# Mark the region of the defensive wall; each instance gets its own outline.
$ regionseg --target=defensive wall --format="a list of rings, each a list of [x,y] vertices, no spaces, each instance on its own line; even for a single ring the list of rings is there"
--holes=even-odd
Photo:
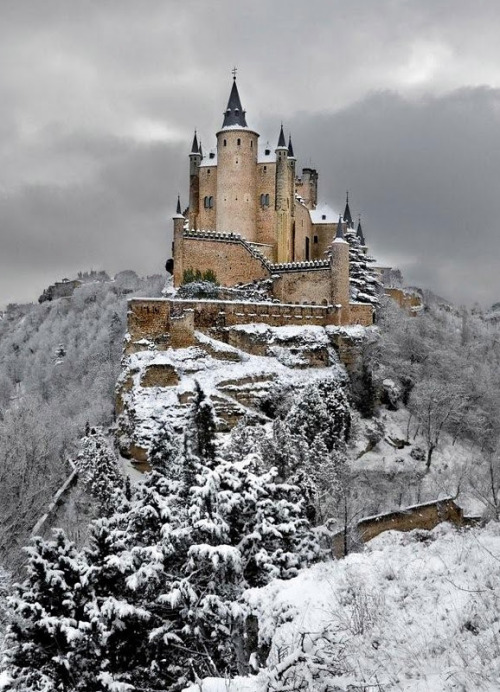
[[[245,324],[262,323],[275,327],[291,325],[301,326],[312,325],[319,326],[357,324],[368,326],[372,324],[372,307],[366,304],[350,304],[347,323],[345,309],[334,305],[323,305],[261,302],[263,303],[210,300],[193,300],[134,298],[129,300],[128,319],[128,353],[153,345],[159,349],[184,347],[194,343],[194,331],[222,330],[226,327]]]
[[[411,506],[403,509],[371,517],[365,518],[358,522],[355,528],[356,540],[361,543],[366,543],[385,531],[392,530],[406,532],[416,529],[425,530],[431,530],[443,522],[449,522],[458,527],[475,524],[479,521],[479,517],[465,517],[462,509],[456,504],[452,498],[447,498],[442,500]],[[344,557],[348,551],[348,540],[345,532],[341,531],[333,536],[332,549],[333,555],[338,558]]]
[[[174,282],[176,286],[182,284],[183,272],[189,269],[203,271],[212,270],[220,284],[227,287],[265,279],[272,279],[272,295],[281,302],[305,304],[310,302],[324,305],[341,303],[343,307],[342,324],[372,324],[371,307],[357,308],[352,312],[359,317],[353,320],[347,307],[349,300],[349,260],[346,248],[341,259],[334,251],[330,259],[273,264],[269,259],[269,248],[249,242],[239,234],[188,230],[181,229],[182,216],[174,220],[179,225],[176,231],[177,239],[174,243]],[[335,247],[334,250],[344,249]]]

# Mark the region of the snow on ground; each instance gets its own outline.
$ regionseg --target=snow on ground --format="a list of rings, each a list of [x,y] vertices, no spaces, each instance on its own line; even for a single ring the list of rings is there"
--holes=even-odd
[[[221,680],[190,688],[190,692],[229,691],[263,692],[275,665],[284,655],[293,656],[303,640],[306,654],[326,653],[328,682],[344,690],[351,684],[365,689],[401,692],[496,691],[500,690],[500,523],[491,523],[486,527],[459,531],[445,523],[430,532],[416,531],[409,533],[386,532],[369,543],[363,553],[349,555],[346,559],[319,564],[303,571],[294,580],[276,581],[264,588],[248,590],[246,597],[259,619],[261,640],[272,641],[267,670],[248,680],[254,686],[244,687],[241,679],[231,685]],[[305,690],[321,689],[317,681]],[[300,689],[296,687],[271,687],[275,689]]]

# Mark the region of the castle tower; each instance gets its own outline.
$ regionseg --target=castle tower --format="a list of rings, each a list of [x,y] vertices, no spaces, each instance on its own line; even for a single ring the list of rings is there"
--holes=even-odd
[[[216,229],[221,232],[237,232],[250,241],[257,241],[257,177],[258,133],[248,128],[237,87],[235,75],[221,130],[217,134],[217,184],[216,207]]]
[[[191,151],[189,155],[190,165],[190,177],[189,200],[189,229],[197,229],[197,223],[199,208],[199,168],[202,158],[201,146],[198,145],[197,134],[195,130]]]
[[[185,218],[182,214],[181,210],[180,197],[178,197],[176,213],[173,217],[174,228],[173,237],[173,245],[172,252],[174,263],[173,271],[174,285],[178,286],[182,283],[184,270],[183,261],[183,231],[185,222]]]
[[[276,156],[276,180],[275,187],[276,191],[275,198],[276,222],[276,262],[281,263],[288,262],[290,257],[289,238],[290,240],[291,218],[290,167],[288,156],[289,154],[283,130],[283,125],[281,125],[278,144],[275,150]]]
[[[296,159],[294,153],[291,136],[289,134],[288,151],[288,160],[289,172],[288,187],[290,203],[289,237],[288,258],[289,262],[294,260],[295,256],[295,189],[296,167]]]
[[[344,238],[342,227],[342,217],[339,217],[336,236],[331,246],[331,256],[330,260],[331,274],[331,296],[333,305],[342,305],[343,312],[348,311],[350,299],[349,282],[349,244]],[[343,315],[343,320],[348,319],[348,315]]]

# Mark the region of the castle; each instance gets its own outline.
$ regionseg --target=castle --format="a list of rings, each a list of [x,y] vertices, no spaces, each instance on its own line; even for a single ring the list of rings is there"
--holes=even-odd
[[[179,200],[174,218],[173,267],[174,286],[182,285],[187,272],[213,272],[222,286],[233,286],[266,279],[272,280],[272,296],[283,303],[314,304],[335,307],[339,324],[371,324],[373,320],[372,305],[365,303],[355,303],[350,299],[349,262],[349,244],[344,237],[345,231],[354,229],[348,199],[343,218],[339,218],[325,205],[318,204],[318,172],[312,168],[303,168],[300,177],[296,175],[296,162],[291,137],[286,142],[282,124],[275,149],[259,145],[259,134],[248,126],[238,91],[235,73],[221,129],[217,133],[217,147],[204,156],[195,131],[189,159],[189,206],[183,215]],[[365,245],[360,222],[356,232],[361,245]]]

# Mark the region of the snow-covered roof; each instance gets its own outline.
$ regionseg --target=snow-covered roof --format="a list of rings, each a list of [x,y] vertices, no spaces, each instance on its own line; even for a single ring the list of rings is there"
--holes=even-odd
[[[200,164],[200,167],[209,167],[217,165],[217,149],[213,147],[203,158]]]
[[[325,224],[338,223],[339,213],[332,209],[329,205],[325,204],[318,204],[315,210],[310,210],[310,217],[313,224]]]

